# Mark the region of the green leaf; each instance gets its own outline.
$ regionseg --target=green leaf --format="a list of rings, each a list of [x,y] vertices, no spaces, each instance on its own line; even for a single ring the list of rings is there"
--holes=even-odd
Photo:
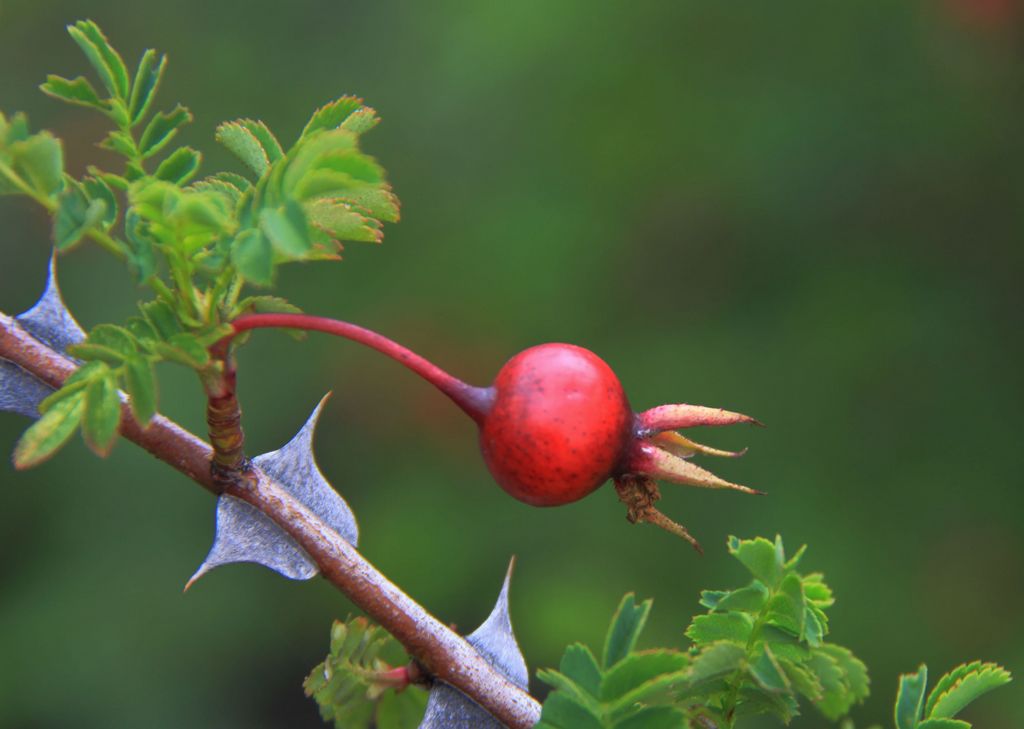
[[[251,170],[260,178],[265,173],[271,164],[268,153],[253,132],[242,123],[237,122],[225,122],[217,127],[215,138],[244,163]]]
[[[689,658],[685,653],[669,649],[655,650],[631,653],[609,669],[600,688],[600,699],[605,702],[613,702],[653,680],[668,674],[679,674],[688,666]],[[644,701],[645,696],[630,696],[631,702]],[[673,678],[677,681],[683,677],[679,675]]]
[[[112,130],[99,144],[100,148],[113,152],[129,159],[135,158],[136,153],[136,148],[135,143],[131,136],[125,132],[120,130]]]
[[[806,598],[820,608],[824,609],[833,605],[835,601],[831,589],[824,583],[822,574],[818,573],[813,573],[803,577],[803,591]]]
[[[123,100],[127,99],[129,82],[127,70],[121,57],[111,46],[97,25],[92,20],[85,20],[68,27],[69,33],[82,50],[111,94],[116,97]]]
[[[198,170],[202,157],[201,153],[190,147],[180,147],[160,163],[153,175],[158,179],[182,185],[192,178]]]
[[[108,103],[100,99],[95,90],[87,79],[80,76],[72,80],[66,79],[57,75],[48,75],[46,82],[40,85],[40,90],[47,95],[62,101],[73,104],[94,108],[104,112],[108,111],[110,107]]]
[[[156,300],[138,305],[145,319],[162,339],[166,341],[182,331],[181,325],[172,307],[164,301]]]
[[[731,592],[724,593],[715,606],[715,611],[725,611],[732,610],[751,613],[759,613],[766,603],[768,591],[760,581],[755,580],[750,585]]]
[[[261,145],[268,160],[272,164],[281,159],[284,155],[283,151],[279,142],[270,130],[262,121],[247,119],[240,119],[237,123],[241,125],[253,135]]]
[[[767,605],[767,621],[779,628],[798,636],[804,636],[805,606],[802,588],[802,581],[799,575],[791,572],[784,577]]]
[[[614,729],[678,729],[685,726],[686,716],[677,709],[667,706],[645,707],[627,719],[617,722]]]
[[[972,725],[965,721],[954,719],[942,718],[940,719],[928,719],[922,722],[917,725],[918,729],[971,729]]]
[[[15,171],[21,175],[32,189],[47,197],[51,197],[61,191],[64,184],[63,167],[64,167],[62,143],[47,132],[41,132],[25,139],[10,144],[9,148]]]
[[[187,333],[173,335],[167,342],[156,342],[153,346],[155,352],[166,359],[194,369],[200,369],[209,363],[209,353],[207,349],[197,342],[194,335]]]
[[[78,183],[70,184],[58,198],[57,202],[58,206],[53,223],[53,238],[56,248],[60,251],[68,249],[80,241],[91,229],[101,226],[107,214],[106,203],[101,199],[90,200]]]
[[[185,107],[179,104],[171,112],[161,112],[153,116],[143,131],[139,143],[139,148],[143,158],[148,158],[160,151],[177,133],[180,127],[192,121],[193,117],[191,112]]]
[[[730,613],[715,613],[697,616],[693,619],[685,634],[697,645],[724,640],[728,640],[740,644],[746,644],[753,626],[753,620],[747,613],[732,612]]]
[[[231,252],[231,261],[237,270],[246,280],[259,285],[271,285],[273,278],[273,251],[270,241],[259,230],[249,229],[238,235],[232,245]]]
[[[870,693],[868,672],[864,663],[859,659],[847,648],[834,644],[823,644],[819,650],[833,658],[842,673],[847,695],[849,701],[843,713],[846,713],[853,704],[862,702]]]
[[[296,201],[288,200],[282,208],[266,208],[260,212],[260,228],[277,252],[288,259],[300,259],[312,248],[306,216],[301,206]]]
[[[761,537],[750,540],[742,540],[730,535],[728,542],[729,552],[735,557],[750,571],[752,575],[770,588],[774,588],[782,576],[783,564],[776,551],[776,546],[771,542]]]
[[[363,134],[369,131],[377,125],[380,120],[374,109],[365,106],[351,114],[348,118],[344,120],[340,126],[341,129],[349,131],[357,135]]]
[[[605,726],[591,708],[574,700],[570,695],[557,691],[550,692],[543,705],[541,720],[534,729],[605,729]]]
[[[117,220],[119,209],[117,198],[111,188],[104,180],[93,177],[87,177],[82,180],[83,191],[90,202],[97,200],[103,201],[104,207],[104,217],[100,222],[104,229],[109,230]]]
[[[1011,681],[1010,673],[997,664],[976,662],[956,669],[946,676],[956,675],[952,680],[940,679],[928,701],[927,718],[953,718],[965,707],[982,695]]]
[[[379,243],[384,239],[380,222],[359,212],[342,198],[320,198],[306,205],[311,224],[328,235],[332,240],[342,240]]]
[[[144,118],[150,107],[160,83],[167,63],[167,57],[164,53],[158,57],[156,51],[152,49],[147,49],[140,60],[133,83],[128,108],[129,121],[132,126],[136,125]]]
[[[261,313],[302,313],[302,309],[289,302],[284,298],[272,296],[251,296],[241,300],[234,308],[229,317],[233,319],[244,313],[256,312]]]
[[[896,729],[916,729],[921,718],[927,682],[927,668],[923,663],[916,674],[905,674],[900,676],[899,685],[894,712]]]
[[[126,388],[133,416],[136,422],[145,428],[157,410],[157,384],[152,364],[146,359],[142,357],[132,357],[126,363],[124,375]]]
[[[824,689],[817,677],[811,670],[796,662],[785,658],[777,657],[779,665],[781,666],[794,690],[814,702],[818,702],[824,700]]]
[[[26,469],[39,464],[51,456],[65,444],[73,434],[81,421],[84,409],[85,391],[80,389],[70,395],[60,400],[51,406],[22,436],[16,445],[13,458],[16,469]]]
[[[598,697],[601,690],[602,674],[593,655],[588,647],[577,643],[566,647],[558,670],[594,697]]]
[[[121,403],[112,372],[108,372],[106,376],[93,378],[86,389],[85,410],[82,422],[82,430],[86,443],[97,455],[107,456],[117,438],[121,414]]]
[[[689,677],[694,684],[735,672],[744,665],[746,658],[746,652],[744,647],[728,641],[719,641],[705,646],[693,661],[689,670]]]
[[[762,651],[748,663],[748,672],[760,688],[770,691],[781,692],[791,691],[791,686],[787,674],[768,646],[764,645]]]
[[[316,110],[303,130],[300,139],[305,138],[320,130],[334,129],[340,126],[343,121],[362,106],[363,100],[352,96],[344,96]]]
[[[602,657],[602,666],[606,669],[611,668],[633,650],[639,635],[645,625],[652,603],[650,599],[637,604],[633,593],[628,593],[623,598],[618,606],[605,640]]]
[[[397,222],[400,218],[400,202],[389,185],[383,184],[379,186],[353,190],[345,194],[343,200],[354,206],[363,213],[384,222]]]

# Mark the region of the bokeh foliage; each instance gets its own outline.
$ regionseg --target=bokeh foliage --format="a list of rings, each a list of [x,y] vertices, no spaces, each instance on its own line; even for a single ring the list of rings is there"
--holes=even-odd
[[[655,596],[644,647],[676,644],[704,586],[722,583],[730,558],[713,546],[730,533],[784,533],[792,543],[810,543],[837,594],[835,638],[871,666],[875,692],[854,714],[858,726],[889,720],[897,677],[922,661],[941,668],[978,656],[1024,671],[1022,481],[1016,466],[1021,356],[1021,25],[1019,16],[979,15],[972,0],[854,3],[614,5],[610,3],[252,3],[244,23],[230,3],[34,3],[0,2],[0,104],[66,140],[73,172],[112,158],[92,145],[108,131],[96,115],[55,103],[35,90],[49,70],[74,75],[81,63],[64,24],[91,15],[132,59],[150,45],[169,53],[172,65],[161,98],[187,100],[197,120],[175,141],[206,150],[220,119],[261,118],[283,138],[296,138],[310,110],[348,91],[365,95],[387,120],[365,143],[403,195],[403,219],[381,248],[349,246],[340,264],[281,271],[282,293],[306,310],[374,325],[472,381],[484,382],[516,350],[544,340],[571,341],[594,349],[617,369],[636,408],[676,399],[741,409],[770,424],[764,431],[707,434],[712,444],[753,448],[723,476],[770,491],[760,501],[715,492],[668,492],[662,504],[710,548],[702,560],[658,530],[627,526],[610,489],[564,509],[538,510],[513,502],[491,482],[476,452],[472,427],[430,388],[354,346],[314,336],[300,344],[271,333],[255,337],[242,360],[241,391],[253,453],[285,443],[327,388],[336,391],[318,432],[319,461],[361,518],[364,553],[416,598],[468,631],[487,614],[496,577],[513,551],[520,565],[511,593],[513,621],[531,668],[556,665],[566,643],[598,644],[621,594]],[[182,597],[177,592],[210,544],[213,504],[208,495],[124,443],[102,462],[77,445],[35,472],[0,478],[0,646],[0,726],[81,726],[224,727],[321,726],[315,706],[302,696],[301,678],[323,654],[324,628],[351,609],[327,584],[295,585],[254,568],[234,567]],[[20,201],[3,199],[0,309],[16,313],[32,304],[45,272],[49,221]],[[64,263],[60,278],[71,307],[85,327],[130,316],[139,295],[101,251],[82,247]],[[162,408],[201,433],[203,407],[192,376],[167,369]],[[1004,729],[1024,722],[1014,687],[969,708],[975,725]],[[0,417],[0,442],[13,444],[25,422]],[[206,159],[214,170],[233,164],[223,151]]]

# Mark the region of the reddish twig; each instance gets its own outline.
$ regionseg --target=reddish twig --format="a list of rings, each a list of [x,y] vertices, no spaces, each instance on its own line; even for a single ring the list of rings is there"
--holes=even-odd
[[[120,429],[122,435],[212,492],[227,492],[254,505],[292,536],[314,560],[325,577],[374,620],[391,633],[430,674],[460,690],[512,729],[528,729],[540,719],[540,705],[528,694],[503,677],[465,641],[386,578],[353,547],[285,489],[259,470],[242,471],[222,485],[214,482],[210,467],[213,451],[206,442],[159,414],[144,430],[133,420],[128,405],[124,404]],[[0,312],[0,357],[16,364],[53,387],[59,387],[76,368],[72,361],[33,338],[11,317]]]

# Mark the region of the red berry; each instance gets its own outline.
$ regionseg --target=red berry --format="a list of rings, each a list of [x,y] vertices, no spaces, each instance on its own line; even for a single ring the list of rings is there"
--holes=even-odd
[[[484,458],[495,480],[515,498],[535,506],[556,506],[576,501],[591,493],[609,479],[624,455],[632,439],[634,416],[621,384],[609,366],[592,352],[569,344],[551,343],[530,348],[513,357],[501,369],[494,382],[494,400],[481,425],[480,443]]]

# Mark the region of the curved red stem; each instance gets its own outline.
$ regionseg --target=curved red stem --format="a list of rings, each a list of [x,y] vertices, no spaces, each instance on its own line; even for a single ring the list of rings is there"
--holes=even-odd
[[[369,329],[347,322],[328,318],[302,314],[266,313],[241,316],[230,323],[236,335],[249,330],[265,328],[283,328],[322,332],[345,338],[367,346],[395,360],[421,377],[446,395],[479,424],[486,415],[493,400],[493,389],[472,386],[453,376],[426,359],[394,341]]]

